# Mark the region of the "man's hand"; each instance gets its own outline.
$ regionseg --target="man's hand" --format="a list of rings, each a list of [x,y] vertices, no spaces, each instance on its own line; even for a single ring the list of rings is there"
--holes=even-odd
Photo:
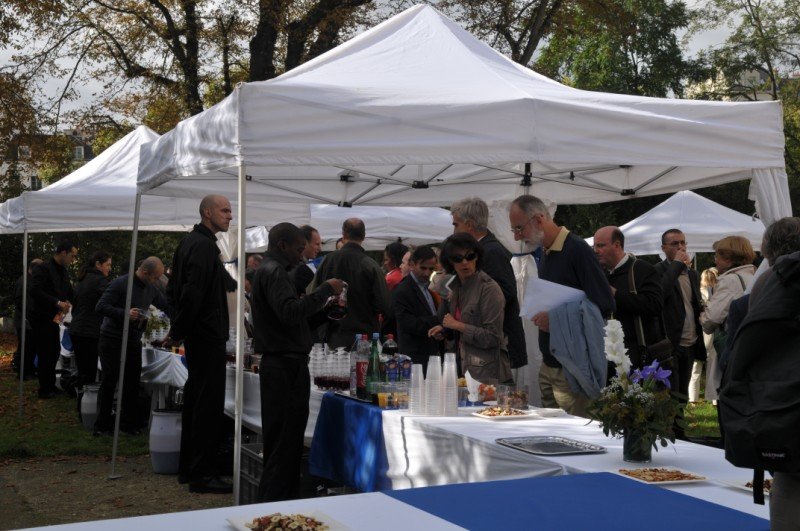
[[[548,312],[541,312],[537,314],[532,318],[533,323],[543,332],[549,333],[549,316]]]
[[[674,259],[683,263],[688,267],[691,263],[692,259],[691,258],[686,251],[682,250],[678,250],[675,255]]]
[[[345,282],[339,279],[331,278],[333,279],[329,279],[326,281],[333,289],[335,294],[337,295],[341,293],[343,289],[344,283]]]
[[[435,339],[439,340],[443,340],[444,339],[444,335],[443,334],[444,329],[441,325],[437,325],[433,327],[428,331],[428,337],[432,337]]]
[[[129,313],[130,315],[130,319],[135,321],[139,319],[140,317],[139,309],[137,308],[131,308]]]
[[[617,291],[617,290],[614,286],[610,286],[611,292],[612,292],[612,296],[616,296],[615,295]]]
[[[458,320],[449,313],[446,313],[443,319],[442,325],[444,328],[456,330],[463,333],[464,327],[463,323]]]

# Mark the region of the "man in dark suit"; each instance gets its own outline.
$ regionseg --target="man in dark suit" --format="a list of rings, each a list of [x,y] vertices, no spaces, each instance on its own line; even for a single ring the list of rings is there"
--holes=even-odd
[[[687,396],[692,364],[694,360],[705,360],[706,352],[699,317],[702,312],[702,299],[700,291],[698,273],[690,268],[691,260],[686,251],[686,236],[678,229],[674,228],[662,233],[662,249],[667,259],[655,265],[656,270],[661,276],[661,284],[664,303],[663,316],[668,338],[673,345],[679,392]]]
[[[508,340],[508,353],[511,369],[518,368],[527,365],[527,352],[519,305],[516,280],[511,263],[511,254],[488,229],[488,207],[484,201],[478,198],[468,198],[453,203],[451,210],[453,221],[454,233],[465,232],[473,236],[482,245],[484,252],[482,269],[501,287],[505,300],[503,331]]]
[[[441,298],[429,289],[430,277],[438,262],[432,247],[422,246],[414,250],[409,261],[410,269],[409,274],[400,282],[392,293],[392,307],[397,320],[398,352],[410,356],[415,364],[422,364],[425,370],[427,366],[428,356],[441,354],[441,343],[427,334],[433,326],[440,324],[437,311]]]
[[[305,294],[308,286],[313,280],[316,270],[313,261],[318,255],[321,249],[322,243],[319,232],[313,227],[309,225],[304,225],[299,227],[303,234],[306,240],[306,245],[302,255],[302,262],[293,269],[290,273],[290,277],[299,296]]]

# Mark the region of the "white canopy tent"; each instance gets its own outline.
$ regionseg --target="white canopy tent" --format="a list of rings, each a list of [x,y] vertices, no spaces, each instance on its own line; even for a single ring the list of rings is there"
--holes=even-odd
[[[666,200],[647,212],[620,227],[625,237],[625,250],[636,255],[663,254],[661,248],[661,236],[666,229],[679,228],[686,236],[688,251],[692,253],[713,251],[713,243],[726,236],[735,235],[745,237],[752,245],[754,250],[759,251],[765,227],[761,220],[753,216],[749,216],[723,206],[691,191],[681,191]],[[593,245],[593,238],[586,238],[588,244]]]
[[[659,99],[589,92],[565,87],[515,63],[484,44],[430,6],[416,6],[274,80],[239,85],[229,97],[208,110],[182,122],[158,140],[142,147],[139,176],[140,194],[197,198],[211,191],[255,200],[352,205],[449,205],[453,200],[476,194],[489,202],[528,192],[561,203],[591,203],[670,192],[752,178],[754,195],[763,219],[767,221],[791,214],[783,156],[782,110],[777,102],[739,103]],[[241,357],[243,332],[238,330],[236,407],[237,449],[241,422]],[[245,209],[238,209],[239,226],[245,225]],[[244,235],[240,233],[240,262],[244,256]],[[238,452],[235,456],[236,490],[239,470]]]

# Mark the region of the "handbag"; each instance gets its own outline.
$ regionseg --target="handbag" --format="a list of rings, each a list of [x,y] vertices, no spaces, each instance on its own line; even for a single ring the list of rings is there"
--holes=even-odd
[[[645,340],[642,321],[640,315],[635,316],[638,353],[638,357],[643,367],[657,360],[662,368],[672,369],[673,351],[673,345],[667,337],[665,324],[663,320],[663,315],[659,316],[663,332],[664,338],[647,346]],[[636,294],[634,271],[635,257],[631,256],[632,260],[628,275],[629,291],[632,294]],[[631,357],[632,362],[637,358]]]

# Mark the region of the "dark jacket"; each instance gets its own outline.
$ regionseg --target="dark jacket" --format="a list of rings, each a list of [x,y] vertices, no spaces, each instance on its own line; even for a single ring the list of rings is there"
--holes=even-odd
[[[295,287],[297,293],[301,296],[306,293],[306,290],[313,280],[315,274],[308,264],[302,263],[292,269],[289,275]]]
[[[17,330],[21,330],[23,322],[22,316],[23,312],[23,283],[24,277],[21,275],[15,283],[14,292],[14,325]],[[31,288],[32,275],[28,274],[27,293],[27,308],[28,320],[29,322],[32,309]],[[30,328],[30,324],[28,321],[28,328]]]
[[[413,276],[409,274],[399,283],[392,293],[392,306],[397,324],[397,334],[398,352],[420,359],[430,355],[438,355],[441,351],[441,342],[429,337],[428,332],[432,327],[440,324],[440,320],[436,313],[432,313],[424,296]],[[435,304],[438,297],[431,294]]]
[[[254,326],[254,351],[260,354],[286,354],[298,356],[307,356],[313,344],[307,318],[320,310],[328,298],[334,294],[333,288],[325,282],[313,292],[301,298],[298,294],[289,274],[290,264],[279,252],[267,251],[261,265],[255,274],[252,287],[252,307]]]
[[[664,260],[654,266],[656,270],[661,276],[661,285],[663,297],[663,316],[668,338],[675,348],[679,346],[686,314],[678,278],[683,271],[687,270],[687,266],[681,262]],[[688,268],[688,275],[692,291],[691,305],[693,309],[698,340],[695,343],[693,354],[694,359],[706,359],[706,351],[703,339],[703,332],[699,319],[702,309],[701,305],[702,299],[700,289],[699,276],[695,270]]]
[[[31,297],[33,302],[30,317],[33,322],[50,322],[59,311],[57,304],[60,301],[74,301],[74,294],[68,271],[52,258],[35,267],[33,273],[31,281]]]
[[[124,322],[128,277],[128,273],[110,282],[110,283],[96,304],[95,311],[104,318],[100,330],[100,335],[105,337],[118,338],[122,337]],[[138,277],[134,276],[131,300],[131,308],[148,309],[152,305],[165,312],[169,316],[173,316],[174,312],[166,298],[156,286],[144,283]],[[146,325],[144,320],[130,322],[128,334],[128,341],[140,341]]]
[[[355,333],[370,334],[380,331],[379,316],[389,310],[389,298],[383,270],[373,259],[368,256],[360,245],[350,241],[339,250],[328,254],[318,268],[313,285],[318,286],[328,279],[337,278],[348,283],[347,299],[348,315],[340,321],[330,321],[328,327],[328,343],[334,348],[342,346],[351,347]]]
[[[72,311],[72,320],[70,326],[70,335],[95,338],[99,337],[100,329],[104,317],[95,310],[97,303],[110,282],[108,278],[94,267],[86,271],[86,276],[75,286],[75,299]]]
[[[641,317],[645,345],[653,344],[664,338],[661,321],[663,302],[661,286],[661,277],[652,265],[642,260],[638,260],[631,256],[623,265],[616,269],[608,275],[610,285],[616,289],[614,296],[616,310],[614,315],[622,324],[626,347],[632,350],[637,344],[637,316]],[[630,292],[629,277],[631,269],[633,267],[635,294]],[[631,359],[635,366],[640,367],[641,359]]]
[[[511,263],[511,254],[497,239],[493,233],[489,232],[480,241],[484,251],[482,270],[486,273],[500,286],[505,299],[503,331],[508,341],[508,356],[512,368],[522,367],[527,364],[527,351],[523,327],[520,316],[520,308],[518,299],[516,278]]]
[[[229,320],[226,287],[226,282],[230,279],[219,257],[220,251],[216,244],[216,237],[209,229],[199,223],[181,242],[176,250],[172,265],[173,273],[167,287],[167,295],[171,304],[176,310],[175,318],[171,322],[170,336],[176,340],[182,340],[188,337],[216,341],[227,341],[229,332]]]

